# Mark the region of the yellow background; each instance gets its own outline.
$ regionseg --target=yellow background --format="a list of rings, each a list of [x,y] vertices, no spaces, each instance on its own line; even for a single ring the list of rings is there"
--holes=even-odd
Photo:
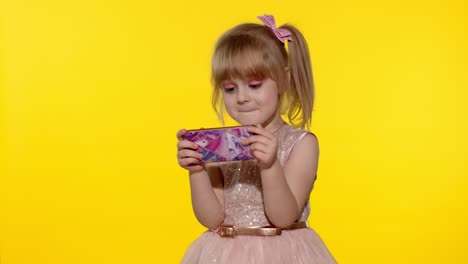
[[[318,180],[311,196],[312,208],[310,222],[340,263],[468,263],[467,148],[467,7],[465,1],[255,1],[251,0],[233,1],[54,1],[2,0],[0,4],[1,151],[2,155],[0,184],[1,264],[35,263],[178,263],[185,250],[204,230],[192,214],[187,173],[176,164],[176,134],[177,129],[219,126],[210,104],[210,56],[215,42],[222,32],[241,22],[257,22],[256,15],[273,12],[278,23],[291,22],[302,30],[310,45],[317,94],[311,130],[319,137],[321,150]]]

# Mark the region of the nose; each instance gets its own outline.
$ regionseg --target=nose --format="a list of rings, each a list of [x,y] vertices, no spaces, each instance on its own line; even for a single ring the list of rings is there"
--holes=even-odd
[[[238,104],[242,104],[249,101],[249,97],[247,89],[242,88],[244,87],[239,87],[238,90],[237,96],[237,100]]]

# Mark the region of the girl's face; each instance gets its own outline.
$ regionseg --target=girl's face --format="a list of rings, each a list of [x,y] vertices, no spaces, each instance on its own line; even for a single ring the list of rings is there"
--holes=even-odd
[[[276,82],[271,79],[267,78],[265,79],[235,79],[224,81],[221,87],[225,106],[229,115],[241,125],[254,125],[261,124],[263,127],[268,128],[282,119],[279,113],[279,91]]]

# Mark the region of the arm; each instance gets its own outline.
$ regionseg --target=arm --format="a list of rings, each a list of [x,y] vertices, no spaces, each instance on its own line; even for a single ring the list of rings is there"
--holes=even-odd
[[[265,208],[267,214],[271,222],[275,225],[281,227],[285,227],[290,225],[300,217],[314,184],[317,168],[319,151],[317,138],[311,134],[307,134],[297,144],[294,148],[284,169],[280,166],[278,159],[271,168],[262,170],[261,174],[263,187]]]
[[[190,185],[191,189],[192,207],[199,222],[206,227],[210,229],[216,229],[223,223],[224,219],[223,179],[219,166],[212,164],[201,164],[200,160],[203,156],[195,150],[199,147],[194,143],[183,139],[183,135],[187,132],[183,129],[176,134],[179,141],[177,145],[178,149],[177,157],[179,165],[189,171]]]
[[[219,166],[206,164],[205,168],[207,169],[197,172],[189,172],[190,181],[192,205],[193,210],[199,222],[206,227],[212,230],[216,229],[224,222],[224,209],[223,186],[223,178]]]
[[[316,177],[319,150],[318,149],[318,142],[315,136],[311,134],[305,135],[296,145],[293,150],[285,167],[283,168],[276,156],[277,146],[277,139],[270,133],[259,126],[251,128],[251,132],[258,134],[246,140],[245,143],[250,144],[252,153],[257,158],[257,164],[261,170],[261,176],[263,188],[264,205],[267,216],[272,224],[279,227],[286,227],[296,221],[304,207],[311,191]]]

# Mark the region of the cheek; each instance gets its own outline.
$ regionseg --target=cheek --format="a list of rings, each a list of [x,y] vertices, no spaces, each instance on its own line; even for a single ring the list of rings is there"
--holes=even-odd
[[[227,113],[231,113],[233,111],[231,111],[235,105],[237,103],[228,96],[223,96],[223,101],[227,111],[229,112]]]
[[[226,106],[228,105],[232,105],[232,100],[230,100],[230,97],[225,95],[224,94],[222,98],[223,100],[223,101]]]
[[[279,95],[275,93],[267,93],[262,96],[262,104],[265,105],[271,106],[271,108],[276,108],[279,101]]]

